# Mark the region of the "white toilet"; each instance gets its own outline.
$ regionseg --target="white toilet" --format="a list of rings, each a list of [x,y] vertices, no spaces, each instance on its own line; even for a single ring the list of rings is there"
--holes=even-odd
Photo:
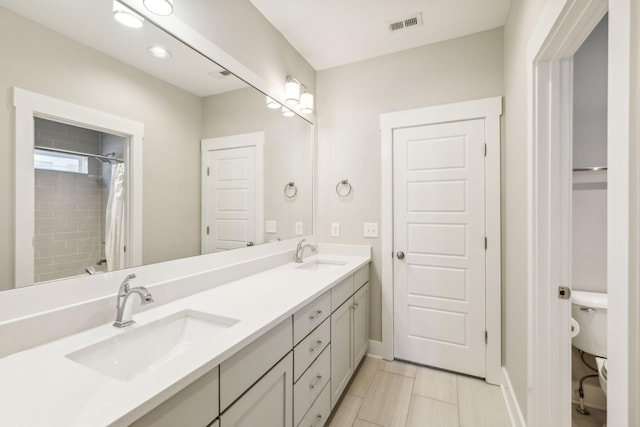
[[[595,356],[599,377],[601,387],[606,395],[607,385],[607,313],[608,301],[606,293],[579,291],[572,290],[571,296],[572,304],[572,317],[578,322],[580,329],[578,334],[572,338],[572,344],[577,348],[585,352]]]

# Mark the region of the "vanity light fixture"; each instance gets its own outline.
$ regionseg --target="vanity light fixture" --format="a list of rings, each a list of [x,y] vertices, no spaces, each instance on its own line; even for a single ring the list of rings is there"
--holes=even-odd
[[[292,76],[287,76],[285,86],[285,102],[287,105],[294,106],[299,105],[300,111],[305,114],[313,113],[314,96],[306,86],[298,80]]]
[[[113,16],[116,21],[125,26],[131,28],[137,29],[142,27],[144,22],[144,18],[126,6],[115,0],[113,2]]]
[[[162,59],[167,59],[171,57],[171,53],[166,49],[161,46],[155,45],[148,47],[148,52],[153,56]]]
[[[163,16],[167,16],[173,14],[173,0],[143,0],[144,6],[151,12],[157,15]]]
[[[276,109],[280,108],[281,104],[272,98],[268,96],[266,96],[266,106],[270,109]]]
[[[285,101],[288,105],[293,106],[298,105],[299,101],[301,89],[301,83],[292,77],[288,76],[286,81],[285,88]]]
[[[314,95],[311,93],[307,91],[306,91],[301,94],[300,99],[300,112],[304,113],[305,114],[309,114],[313,112],[314,99]]]
[[[282,110],[281,110],[284,117],[292,117],[296,114],[293,111],[288,108],[284,106],[282,106]]]

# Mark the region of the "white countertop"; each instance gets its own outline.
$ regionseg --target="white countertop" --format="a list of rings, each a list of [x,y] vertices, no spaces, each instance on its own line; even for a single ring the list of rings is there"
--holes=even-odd
[[[0,359],[0,426],[80,426],[127,425],[141,416],[211,369],[370,261],[370,256],[321,255],[304,258],[306,263],[319,259],[339,260],[347,263],[332,271],[313,271],[296,268],[301,264],[290,263],[158,307],[141,313],[134,313],[135,325],[122,329],[114,328],[110,323]],[[117,380],[88,368],[65,357],[69,353],[131,330],[185,309],[189,309],[235,319],[239,322],[156,369],[153,373],[143,374],[129,381]]]

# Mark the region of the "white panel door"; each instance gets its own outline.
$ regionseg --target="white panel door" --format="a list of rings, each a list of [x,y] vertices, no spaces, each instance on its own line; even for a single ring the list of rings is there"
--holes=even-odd
[[[256,168],[255,147],[246,147],[221,149],[208,151],[207,172],[207,230],[207,252],[215,252],[243,247],[254,244],[256,240]]]
[[[485,378],[485,286],[484,119],[458,122],[430,125],[395,130],[393,134],[394,200],[394,352],[397,358]]]

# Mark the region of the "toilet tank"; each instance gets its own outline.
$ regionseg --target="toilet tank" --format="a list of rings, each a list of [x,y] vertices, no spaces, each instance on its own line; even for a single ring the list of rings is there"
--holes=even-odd
[[[607,357],[607,349],[606,345],[607,337],[607,312],[608,302],[606,293],[579,291],[572,290],[571,296],[572,304],[572,316],[578,323],[580,327],[580,332],[572,340],[572,345],[581,350],[599,357]]]

